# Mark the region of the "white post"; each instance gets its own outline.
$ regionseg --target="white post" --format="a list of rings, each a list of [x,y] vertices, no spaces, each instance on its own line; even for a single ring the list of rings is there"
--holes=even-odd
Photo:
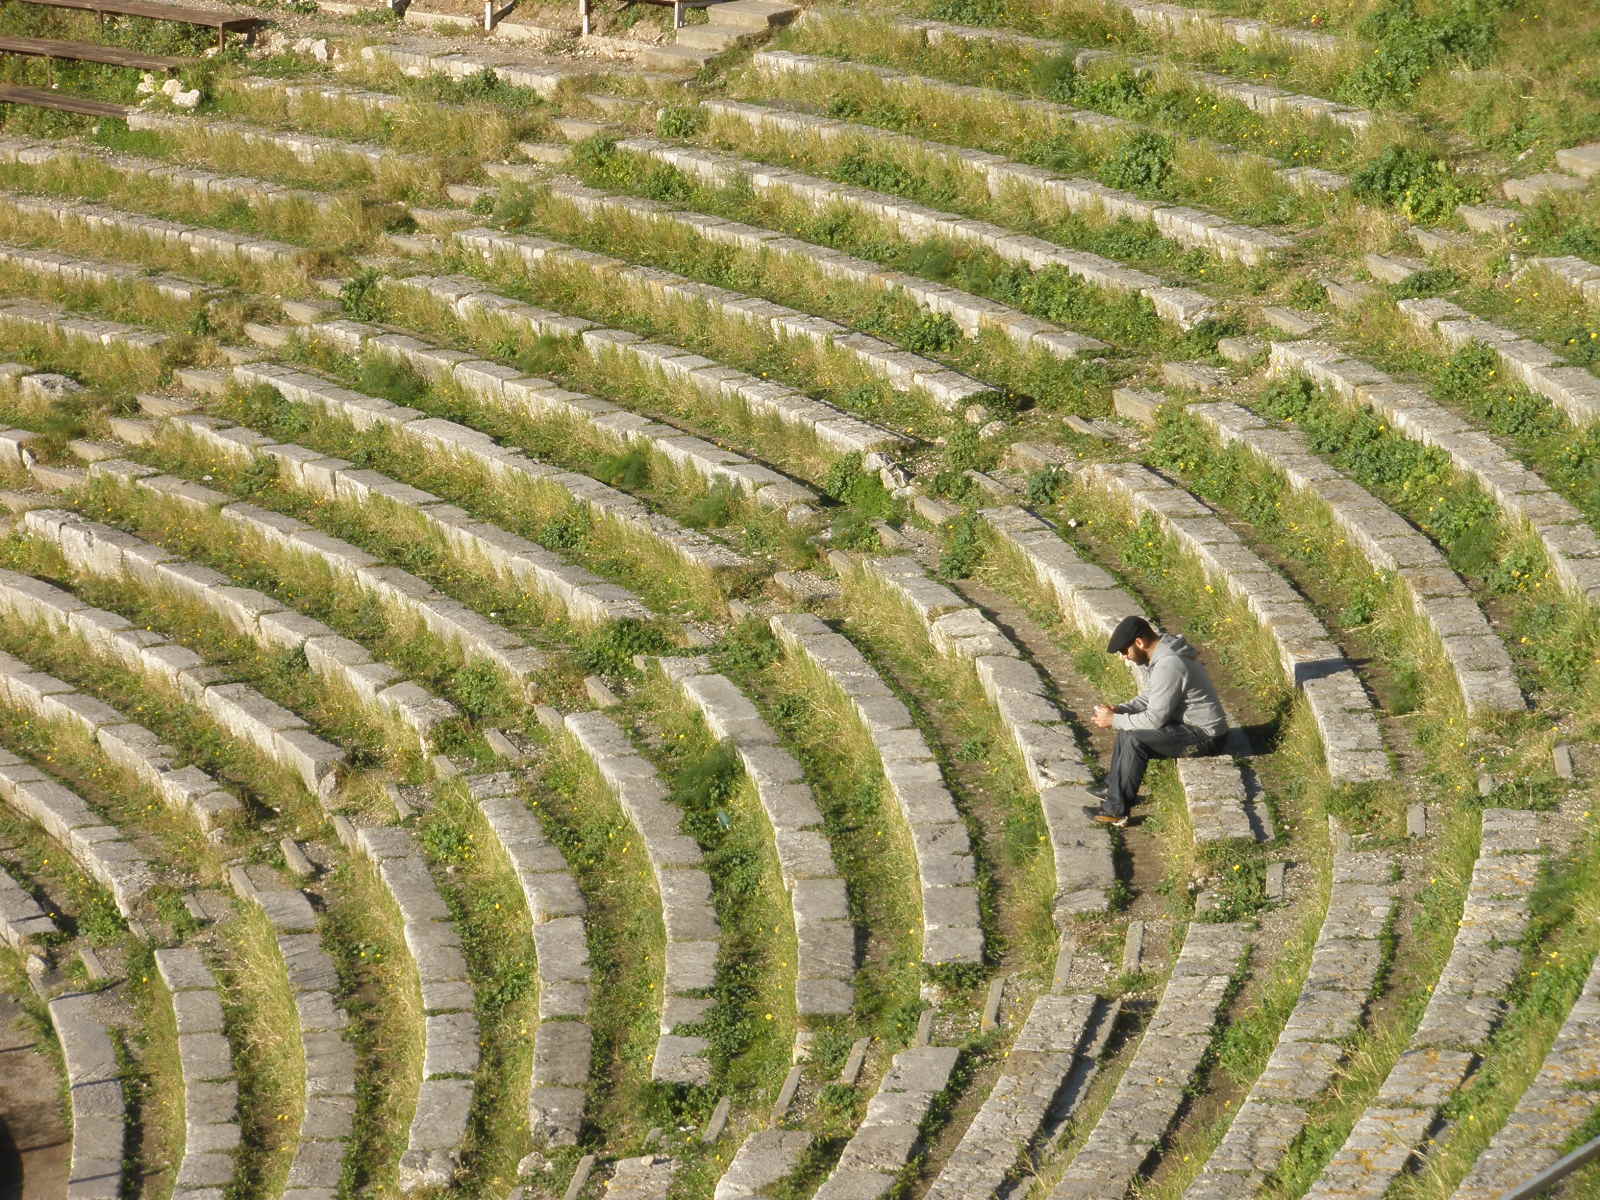
[[[494,12],[494,0],[484,0],[483,20],[485,33],[492,33],[494,26],[493,16]]]
[[[674,12],[674,29],[680,29],[684,26],[682,10],[682,0],[674,0],[673,6]]]
[[[580,0],[580,6],[582,30],[582,35],[586,37],[590,35],[591,30],[590,19],[590,0]]]

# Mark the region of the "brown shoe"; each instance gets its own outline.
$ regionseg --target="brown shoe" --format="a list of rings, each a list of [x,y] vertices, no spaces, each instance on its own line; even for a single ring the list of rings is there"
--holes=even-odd
[[[1116,817],[1104,812],[1096,812],[1091,818],[1097,823],[1118,828],[1126,828],[1130,822],[1127,815]]]

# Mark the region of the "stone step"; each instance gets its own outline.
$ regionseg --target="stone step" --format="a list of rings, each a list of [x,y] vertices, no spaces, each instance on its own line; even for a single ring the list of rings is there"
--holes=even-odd
[[[763,34],[743,27],[717,23],[700,25],[689,25],[677,31],[676,46],[719,53],[745,43],[756,40]]]
[[[636,61],[643,65],[665,70],[691,72],[700,70],[715,57],[716,51],[704,48],[676,45],[642,45],[635,55]]]

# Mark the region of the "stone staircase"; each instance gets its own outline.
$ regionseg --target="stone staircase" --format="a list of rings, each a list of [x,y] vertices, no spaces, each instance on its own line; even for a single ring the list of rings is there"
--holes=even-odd
[[[799,6],[783,0],[728,0],[708,8],[709,22],[702,25],[685,25],[676,30],[676,44],[642,47],[636,61],[641,65],[654,68],[698,70],[720,54],[736,47],[759,41],[778,28],[791,22],[800,12]]]

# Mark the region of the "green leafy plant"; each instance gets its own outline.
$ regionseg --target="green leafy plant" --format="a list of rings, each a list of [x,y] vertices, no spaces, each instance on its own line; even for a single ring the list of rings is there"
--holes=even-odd
[[[387,311],[382,291],[382,272],[372,268],[364,268],[356,272],[340,289],[339,300],[341,311],[351,320],[366,322],[378,322],[384,319]]]
[[[1170,177],[1173,169],[1173,143],[1170,138],[1149,130],[1139,130],[1128,137],[1103,166],[1100,173],[1101,180],[1109,186],[1144,193],[1160,192]]]
[[[619,675],[633,673],[632,659],[639,654],[658,655],[670,649],[670,642],[663,631],[632,618],[623,618],[591,632],[583,638],[579,650],[579,659],[585,669],[594,672]]]
[[[939,564],[939,573],[947,578],[957,579],[969,577],[983,558],[983,545],[980,520],[976,514],[968,512],[955,518],[948,524]]]
[[[1476,190],[1460,182],[1447,163],[1435,153],[1414,146],[1390,145],[1379,155],[1364,165],[1351,176],[1351,190],[1358,198],[1393,208],[1413,222],[1430,223],[1450,217],[1458,205],[1476,197]]]
[[[662,109],[657,120],[657,132],[664,138],[683,140],[690,139],[702,131],[706,124],[706,111],[697,105],[671,105]]]

